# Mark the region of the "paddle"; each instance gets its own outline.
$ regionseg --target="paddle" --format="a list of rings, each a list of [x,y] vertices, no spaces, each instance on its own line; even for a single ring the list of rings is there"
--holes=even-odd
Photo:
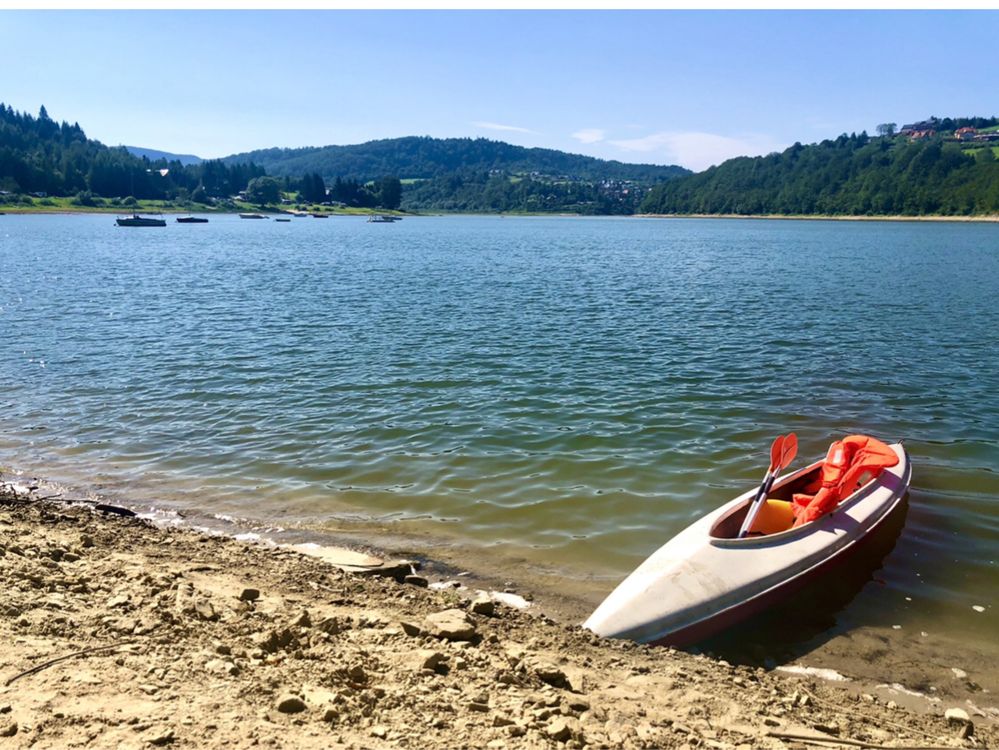
[[[770,454],[770,464],[763,481],[748,511],[737,538],[743,538],[747,535],[768,495],[773,484],[781,470],[791,463],[796,455],[798,441],[795,433],[790,433],[786,436],[778,436],[772,444]]]

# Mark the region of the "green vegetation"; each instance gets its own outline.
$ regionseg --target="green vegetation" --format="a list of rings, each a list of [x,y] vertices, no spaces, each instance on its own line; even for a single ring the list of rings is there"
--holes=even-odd
[[[981,143],[959,143],[945,131],[913,141],[903,130],[899,135],[870,138],[866,133],[848,135],[807,146],[797,143],[785,151],[761,157],[739,157],[694,175],[662,184],[651,191],[639,207],[642,212],[662,214],[815,215],[974,215],[999,213],[999,164],[990,148],[983,148]],[[938,122],[962,123],[966,120],[947,120]]]
[[[309,174],[311,179],[333,182],[329,199],[354,206],[374,205],[362,193],[366,188],[380,205],[416,210],[491,212],[566,212],[586,214],[633,214],[646,190],[657,183],[690,173],[681,167],[627,164],[540,148],[526,148],[486,139],[437,139],[426,137],[409,137],[368,142],[360,145],[294,149],[270,149],[227,157],[226,164],[250,162],[263,165],[271,175]],[[386,189],[385,174],[400,175],[401,195]]]
[[[42,106],[37,118],[0,103],[0,205],[12,211],[127,210],[235,210],[267,207],[279,204],[281,190],[300,193],[305,201],[320,203],[336,200],[353,207],[394,209],[399,207],[401,188],[398,179],[384,176],[371,188],[353,181],[338,181],[343,187],[341,196],[328,196],[321,176],[269,178],[264,168],[251,162],[226,164],[219,159],[192,164],[135,156],[123,147],[111,148],[88,138],[78,124],[55,123]]]
[[[408,210],[423,210],[469,212],[571,213],[588,215],[633,214],[649,188],[645,183],[607,180],[596,183],[582,180],[558,179],[541,175],[513,175],[503,172],[481,172],[462,170],[421,181],[405,190],[402,197],[402,207]]]
[[[199,200],[204,203],[227,198],[241,191],[250,179],[264,174],[262,168],[252,164],[227,165],[218,160],[185,166],[178,161],[152,161],[134,156],[124,148],[111,148],[88,138],[78,124],[55,123],[42,106],[37,118],[17,111],[0,103],[0,189],[4,194],[66,197],[81,196],[80,206],[97,196],[107,198],[133,196],[137,199],[158,200]]]
[[[226,164],[253,163],[262,166],[273,176],[295,176],[315,172],[329,182],[338,176],[351,176],[363,182],[378,179],[386,174],[403,176],[408,179],[430,178],[461,170],[507,172],[513,174],[565,175],[582,181],[631,180],[649,184],[689,173],[686,169],[674,166],[628,164],[572,154],[550,149],[526,148],[487,139],[407,137],[373,141],[358,145],[317,147],[293,149],[267,149],[225,157]]]
[[[232,211],[296,209],[323,212],[423,211],[615,214],[647,213],[686,214],[892,216],[999,214],[999,146],[990,141],[999,130],[999,118],[934,118],[900,128],[890,121],[877,126],[878,137],[852,134],[810,145],[796,144],[782,153],[732,159],[698,174],[673,166],[623,164],[546,149],[529,149],[485,139],[398,138],[357,145],[299,149],[272,149],[197,163],[147,158],[88,139],[78,124],[55,123],[43,107],[35,118],[0,103],[0,205],[7,211]]]

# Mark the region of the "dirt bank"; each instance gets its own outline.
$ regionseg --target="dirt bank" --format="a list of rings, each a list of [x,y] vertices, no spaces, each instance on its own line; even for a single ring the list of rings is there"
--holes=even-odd
[[[522,611],[468,591],[427,589],[418,577],[409,581],[344,572],[317,558],[287,550],[173,529],[79,505],[57,504],[1,491],[0,514],[0,747],[48,748],[240,747],[449,749],[458,747],[771,748],[827,746],[836,739],[853,746],[996,747],[999,739],[997,727],[978,716],[947,720],[942,714],[922,714],[823,682],[715,661],[703,656],[601,640],[578,628],[559,625],[533,609]]]

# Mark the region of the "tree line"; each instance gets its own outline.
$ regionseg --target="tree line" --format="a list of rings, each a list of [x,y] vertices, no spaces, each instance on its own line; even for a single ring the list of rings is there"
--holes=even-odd
[[[349,206],[399,208],[402,189],[398,177],[385,177],[363,184],[357,180],[336,178],[328,195],[324,179],[317,173],[278,180],[268,176],[265,168],[251,161],[227,163],[220,159],[185,165],[178,160],[159,159],[154,161],[133,155],[125,147],[110,147],[88,138],[79,124],[55,123],[42,105],[37,118],[0,103],[0,190],[16,194],[43,193],[50,196],[75,196],[82,205],[93,204],[96,197],[192,201],[205,204],[229,199],[245,191],[250,199],[263,205],[279,202],[282,191],[296,193],[301,200],[312,203],[336,201]]]
[[[415,183],[403,193],[403,207],[412,210],[435,210],[465,212],[553,212],[608,215],[615,214],[633,214],[646,189],[634,183],[620,183],[612,181],[595,182],[512,175],[506,172],[467,170],[460,170]]]
[[[123,147],[108,147],[96,140],[88,139],[79,124],[55,123],[42,105],[37,118],[0,103],[0,189],[12,193],[44,193],[55,196],[70,196],[83,193],[107,197],[133,197],[139,199],[190,199],[205,202],[209,199],[228,197],[244,189],[250,180],[265,174],[263,168],[251,163],[229,165],[217,160],[184,166],[178,161],[159,160],[154,162],[132,155]]]
[[[999,167],[989,143],[969,149],[940,137],[914,141],[902,136],[869,137],[865,131],[807,146],[797,143],[784,151],[765,156],[735,158],[697,174],[656,186],[640,204],[640,212],[663,214],[916,215],[969,215],[999,212]]]
[[[482,138],[438,138],[409,136],[400,138],[376,140],[361,144],[290,149],[272,148],[224,157],[227,164],[251,162],[264,166],[270,174],[277,176],[317,173],[330,181],[338,175],[351,175],[363,182],[374,180],[384,175],[396,175],[412,179],[429,179],[462,170],[485,172],[504,171],[513,174],[542,174],[592,182],[605,180],[636,181],[650,184],[690,173],[682,167],[645,164],[629,164],[542,148],[528,148]]]

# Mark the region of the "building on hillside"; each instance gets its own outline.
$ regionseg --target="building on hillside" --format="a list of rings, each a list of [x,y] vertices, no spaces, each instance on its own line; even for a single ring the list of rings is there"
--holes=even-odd
[[[972,127],[963,127],[956,130],[954,134],[957,139],[961,141],[972,141],[977,133],[976,129]]]
[[[909,137],[911,141],[926,140],[935,136],[937,131],[930,129],[928,130],[917,130],[912,132]]]
[[[976,142],[990,142],[999,141],[999,132],[992,132],[988,133],[981,133],[974,135],[973,140]]]
[[[932,120],[927,120],[905,125],[899,130],[899,135],[912,137],[914,133],[928,131],[936,129],[936,123]]]

